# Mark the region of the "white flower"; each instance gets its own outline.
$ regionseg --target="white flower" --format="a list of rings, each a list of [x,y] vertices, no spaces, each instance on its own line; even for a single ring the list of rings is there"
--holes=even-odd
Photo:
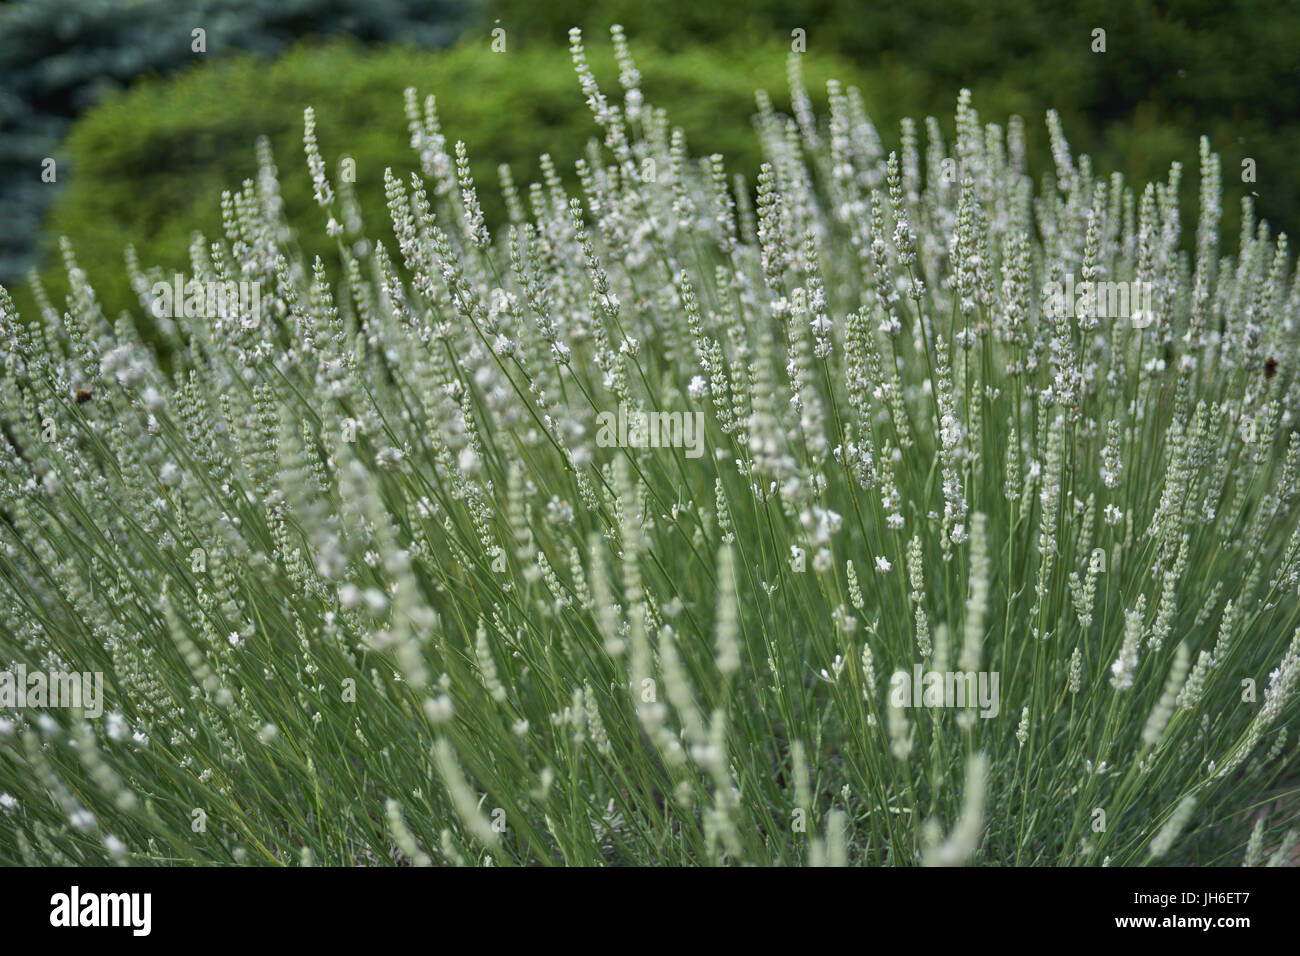
[[[477,454],[472,446],[467,446],[460,451],[458,458],[458,465],[461,471],[469,477],[477,473],[480,467],[480,462]]]
[[[373,588],[368,588],[363,592],[362,597],[368,608],[374,614],[380,614],[387,608],[388,602],[386,597],[380,590]]]
[[[1118,656],[1111,666],[1112,677],[1111,684],[1118,691],[1126,691],[1132,687],[1139,657],[1138,652],[1144,632],[1143,621],[1146,603],[1144,594],[1139,596],[1134,609],[1125,611],[1125,624],[1123,642]]]
[[[7,793],[0,793],[0,809],[6,813],[11,814],[15,812],[19,805],[17,799]]]
[[[572,506],[566,501],[561,500],[558,496],[552,496],[547,506],[549,520],[556,525],[567,526],[573,522],[574,514]]]
[[[688,393],[691,398],[697,400],[701,399],[706,394],[707,388],[707,384],[704,378],[699,375],[695,375],[691,380],[688,386]]]
[[[445,695],[440,695],[436,698],[426,699],[423,706],[426,715],[431,722],[436,725],[446,723],[452,719],[453,713],[453,704],[451,698]]]
[[[883,573],[892,570],[892,564],[884,556],[877,556],[875,559],[875,564],[878,571]]]
[[[960,442],[962,435],[962,427],[954,415],[950,412],[943,416],[940,430],[941,440],[945,446],[950,447],[956,446]]]
[[[1118,690],[1126,690],[1132,687],[1134,677],[1133,673],[1137,664],[1137,655],[1135,651],[1121,654],[1113,663],[1111,668],[1112,674],[1112,685]]]

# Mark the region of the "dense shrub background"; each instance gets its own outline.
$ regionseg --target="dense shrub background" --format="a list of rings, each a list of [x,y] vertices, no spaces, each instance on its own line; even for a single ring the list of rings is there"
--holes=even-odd
[[[131,301],[122,260],[124,242],[133,242],[144,264],[187,269],[191,233],[196,229],[215,239],[220,233],[220,192],[255,174],[255,136],[268,135],[280,170],[289,221],[301,224],[321,219],[302,154],[303,107],[314,106],[321,148],[333,170],[345,155],[356,159],[358,199],[366,217],[385,217],[383,168],[406,174],[417,167],[402,112],[403,89],[412,86],[435,95],[448,143],[465,140],[488,219],[499,223],[504,217],[497,166],[507,163],[521,188],[540,176],[539,156],[547,152],[571,184],[574,164],[597,131],[587,112],[572,107],[581,97],[568,55],[542,46],[494,56],[479,38],[441,54],[403,48],[375,51],[350,43],[298,47],[271,65],[250,56],[228,60],[164,81],[145,81],[128,95],[109,100],[80,123],[66,146],[78,172],[52,213],[48,236],[73,236],[79,264],[86,269],[110,309],[125,308]],[[755,88],[766,88],[780,108],[788,108],[786,48],[770,45],[723,58],[698,47],[672,55],[636,51],[648,98],[666,108],[696,154],[719,153],[752,184],[759,168],[759,145],[747,119],[755,110]],[[822,105],[826,78],[853,79],[853,67],[835,57],[817,56],[803,60],[804,77]],[[609,44],[592,44],[590,59],[608,83],[618,72]],[[327,254],[331,240],[315,227],[300,236],[305,252]],[[868,107],[883,107],[892,92],[873,86]],[[56,290],[63,281],[55,269],[48,280]]]
[[[368,216],[383,216],[382,166],[410,153],[395,99],[409,84],[439,96],[449,137],[467,141],[490,222],[502,219],[495,166],[506,161],[520,183],[537,174],[539,152],[549,149],[566,181],[593,127],[568,98],[575,88],[565,44],[569,26],[583,25],[598,70],[611,82],[615,72],[605,39],[610,23],[624,23],[650,92],[700,154],[718,150],[751,182],[757,167],[748,126],[755,87],[764,87],[783,107],[785,59],[795,27],[808,33],[804,69],[818,108],[828,74],[858,85],[886,144],[897,145],[901,117],[950,116],[957,89],[968,87],[988,121],[1026,118],[1031,172],[1051,170],[1041,118],[1049,107],[1060,112],[1073,148],[1136,183],[1165,178],[1170,162],[1193,156],[1203,132],[1224,161],[1224,207],[1234,211],[1247,193],[1275,230],[1294,233],[1300,212],[1292,161],[1300,151],[1300,4],[1245,0],[1228,4],[961,2],[855,3],[819,0],[709,5],[678,2],[527,3],[520,0],[394,0],[361,6],[337,0],[239,0],[214,6],[214,0],[56,0],[0,7],[0,281],[12,288],[25,315],[36,314],[29,290],[15,287],[20,271],[39,261],[57,304],[66,290],[57,252],[57,237],[67,234],[111,311],[131,305],[120,255],[125,240],[137,244],[143,264],[180,267],[195,229],[212,236],[219,220],[218,195],[252,173],[256,136],[270,135],[294,212],[308,202],[300,145],[302,107],[315,105],[326,156],[357,158],[361,206]],[[188,54],[188,23],[208,22],[208,57]],[[58,188],[39,183],[39,157],[53,153],[60,160]],[[57,150],[51,143],[67,119],[94,102]],[[491,29],[506,30],[507,53],[491,53]],[[1106,29],[1107,53],[1091,52],[1091,30]],[[263,58],[304,34],[313,36],[275,61]],[[1258,182],[1242,184],[1241,161],[1256,161]],[[1195,190],[1183,189],[1183,219],[1195,217]],[[444,54],[417,48],[444,44],[459,34],[459,45]],[[1224,239],[1235,243],[1235,217],[1229,216]],[[355,41],[317,44],[330,33]],[[228,57],[240,47],[256,55]]]
[[[434,47],[450,44],[479,6],[475,0],[218,0],[25,0],[0,4],[0,282],[11,282],[34,262],[32,238],[57,187],[40,181],[41,163],[44,157],[64,158],[58,146],[72,120],[110,91],[123,88],[140,75],[166,75],[203,57],[216,57],[235,49],[273,55],[304,34],[328,35],[342,33],[373,42],[394,41]],[[205,29],[207,54],[191,52],[191,30]],[[66,171],[61,168],[59,182],[67,182]]]
[[[287,177],[291,204],[306,199],[299,159],[301,109],[316,105],[326,154],[357,158],[363,209],[382,215],[381,161],[406,134],[391,104],[412,83],[446,103],[448,136],[467,140],[491,219],[501,218],[495,164],[507,161],[522,182],[537,171],[537,154],[561,141],[573,154],[553,156],[566,179],[592,127],[567,98],[574,87],[565,46],[568,27],[583,25],[598,68],[613,76],[605,38],[610,23],[624,24],[653,95],[701,152],[719,150],[752,181],[756,166],[747,123],[754,87],[768,88],[780,102],[792,29],[806,30],[808,86],[817,94],[826,74],[857,84],[887,143],[897,143],[897,121],[905,115],[949,117],[956,90],[968,86],[985,116],[998,123],[1017,112],[1029,122],[1031,170],[1048,170],[1041,119],[1048,107],[1060,111],[1073,147],[1138,183],[1163,177],[1171,161],[1193,155],[1202,132],[1224,159],[1226,208],[1254,192],[1258,214],[1279,229],[1294,231],[1300,204],[1290,162],[1300,151],[1300,4],[1245,0],[1231,4],[962,2],[852,3],[847,0],[756,0],[742,4],[603,2],[488,0],[483,10],[469,0],[391,0],[359,7],[336,0],[237,0],[213,15],[211,1],[185,3],[58,0],[39,7],[18,3],[0,24],[3,124],[40,125],[15,114],[40,112],[43,134],[17,138],[0,157],[12,186],[0,201],[10,240],[0,240],[0,282],[29,260],[30,220],[40,212],[30,185],[60,120],[131,76],[150,72],[127,97],[111,97],[87,114],[60,151],[70,161],[60,180],[69,183],[43,229],[42,260],[58,292],[57,236],[68,234],[111,305],[126,304],[119,252],[124,238],[138,243],[144,263],[172,264],[195,228],[210,232],[218,220],[217,195],[252,172],[254,137],[269,134]],[[168,38],[185,25],[207,19],[210,51],[241,47],[268,54],[303,33],[347,33],[360,40],[436,46],[463,32],[459,47],[444,56],[405,49],[366,52],[357,42],[296,49],[279,61],[195,59]],[[507,54],[490,52],[490,29],[506,29]],[[1256,160],[1258,182],[1241,183],[1241,160]],[[1091,52],[1091,30],[1107,30],[1107,53]],[[1183,190],[1183,216],[1194,216],[1195,193]],[[176,77],[160,76],[187,62],[195,67]]]
[[[611,23],[621,23],[635,43],[673,49],[702,44],[744,48],[804,28],[809,52],[836,52],[900,94],[896,115],[950,115],[954,90],[968,86],[987,119],[1003,122],[1002,111],[1015,108],[1036,125],[1049,107],[1060,111],[1075,148],[1139,181],[1162,177],[1171,161],[1194,154],[1198,135],[1207,134],[1225,162],[1225,204],[1232,209],[1244,191],[1239,176],[1241,157],[1250,156],[1258,163],[1257,209],[1264,218],[1293,232],[1300,219],[1300,196],[1292,169],[1300,144],[1300,4],[1286,0],[1046,0],[872,0],[747,0],[742,4],[579,0],[487,0],[488,15],[509,24],[524,42],[563,42],[570,26],[582,26],[587,37],[601,36]],[[1106,29],[1107,53],[1091,52],[1091,30]],[[1184,201],[1184,216],[1194,211],[1190,195]]]

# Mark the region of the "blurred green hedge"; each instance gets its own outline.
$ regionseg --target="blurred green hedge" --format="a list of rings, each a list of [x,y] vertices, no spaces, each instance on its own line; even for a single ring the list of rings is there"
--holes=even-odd
[[[334,178],[344,156],[356,159],[357,196],[372,236],[388,227],[382,176],[387,165],[404,178],[419,167],[409,144],[402,93],[409,85],[435,95],[449,153],[457,138],[466,142],[482,203],[491,223],[505,220],[497,168],[507,162],[520,188],[540,176],[539,155],[549,152],[561,173],[573,179],[573,165],[597,133],[566,50],[539,48],[495,54],[487,35],[443,52],[400,48],[375,51],[347,42],[297,47],[272,63],[250,58],[228,59],[163,80],[148,80],[94,108],[75,126],[65,146],[72,158],[67,187],[52,211],[45,230],[45,277],[53,293],[61,289],[56,237],[66,234],[110,313],[133,304],[123,269],[123,246],[133,242],[144,266],[186,269],[191,234],[198,229],[211,239],[221,236],[219,194],[256,174],[255,139],[268,135],[280,175],[287,214],[305,252],[326,255],[335,245],[324,233],[325,216],[313,200],[302,148],[303,108],[315,108],[318,141]],[[655,54],[632,45],[648,102],[665,108],[695,154],[723,153],[731,170],[744,173],[752,184],[761,159],[751,124],[755,89],[766,88],[779,108],[789,109],[786,75],[788,49],[770,47],[726,54],[697,49],[671,55]],[[807,57],[804,79],[817,102],[832,74],[846,83],[855,80],[853,68],[831,57]],[[608,42],[588,45],[588,58],[604,88],[617,92],[618,71]]]
[[[1198,138],[1204,133],[1222,156],[1226,217],[1234,220],[1242,194],[1257,192],[1256,211],[1277,229],[1300,230],[1300,178],[1295,173],[1295,157],[1300,154],[1300,3],[1295,0],[859,0],[746,0],[742,3],[687,0],[545,0],[486,0],[487,12],[522,43],[563,43],[572,25],[599,36],[617,22],[640,44],[671,50],[702,45],[734,47],[789,43],[792,29],[805,30],[808,55],[836,54],[880,76],[907,76],[903,96],[908,112],[949,116],[957,89],[968,87],[988,118],[1002,121],[995,108],[1013,105],[1032,126],[1052,107],[1060,113],[1072,146],[1137,181],[1164,177],[1171,160],[1182,159],[1187,192],[1195,193]],[[1257,184],[1241,183],[1241,161],[1248,156],[1257,162]],[[1093,30],[1105,30],[1106,53],[1093,53]]]
[[[520,42],[520,30],[508,26],[506,53],[493,53],[487,29],[446,51],[365,48],[349,41],[295,47],[275,62],[243,57],[200,65],[171,78],[146,80],[98,105],[78,122],[65,145],[71,159],[67,188],[53,210],[44,232],[45,277],[56,297],[64,286],[54,253],[58,236],[66,233],[110,313],[132,306],[122,260],[124,244],[134,242],[143,265],[185,270],[191,233],[220,236],[219,192],[255,174],[254,140],[265,133],[272,142],[290,220],[306,253],[331,257],[322,212],[313,202],[302,150],[302,110],[315,107],[320,145],[333,175],[344,155],[356,159],[358,196],[372,236],[387,229],[382,179],[385,165],[404,177],[418,167],[408,139],[401,94],[408,85],[436,96],[448,145],[465,140],[489,222],[504,220],[496,166],[507,162],[521,187],[539,176],[538,156],[547,151],[571,182],[573,164],[596,132],[565,49],[549,43]],[[628,33],[646,96],[684,130],[693,154],[723,153],[730,169],[753,181],[761,158],[751,126],[755,88],[767,89],[779,109],[788,109],[788,35],[769,41],[662,51],[655,42]],[[1254,147],[1300,151],[1299,125],[1270,132],[1256,121],[1215,115],[1175,125],[1156,107],[1142,106],[1131,116],[1089,117],[1062,110],[1066,133],[1077,152],[1094,144],[1098,168],[1120,170],[1139,183],[1165,176],[1171,159],[1184,162],[1184,240],[1192,241],[1195,226],[1197,138],[1204,131],[1224,157],[1225,241],[1235,241],[1236,204],[1245,188],[1276,199],[1279,180],[1295,180],[1288,167]],[[806,85],[821,110],[827,77],[858,87],[888,149],[897,145],[900,117],[936,115],[949,136],[957,85],[940,97],[927,63],[888,58],[857,63],[829,52],[810,34],[808,51],[801,59]],[[974,104],[985,121],[1004,123],[1011,112],[1025,117],[1031,168],[1040,173],[1051,170],[1042,119],[1046,92],[992,73],[973,85]],[[605,90],[616,92],[618,71],[606,35],[586,36],[587,54]],[[1242,154],[1259,160],[1260,185],[1242,187],[1238,172]],[[1261,199],[1259,211],[1267,216],[1271,202]],[[20,306],[31,302],[19,289]]]

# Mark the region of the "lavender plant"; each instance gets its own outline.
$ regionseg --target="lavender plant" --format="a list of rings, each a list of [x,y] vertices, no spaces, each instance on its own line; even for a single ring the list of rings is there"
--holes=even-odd
[[[828,84],[829,117],[818,117],[791,59],[792,117],[759,94],[756,127],[767,159],[753,193],[715,156],[699,159],[645,95],[619,29],[620,95],[611,98],[589,71],[576,30],[571,55],[601,137],[578,165],[576,195],[544,157],[545,180],[521,191],[501,169],[509,223],[488,229],[464,148],[440,128],[435,98],[409,91],[405,107],[420,173],[385,172],[391,234],[367,229],[343,161],[322,157],[307,110],[304,142],[321,214],[296,226],[336,237],[337,262],[301,261],[264,145],[258,178],[223,196],[224,238],[195,237],[185,289],[257,282],[261,298],[159,308],[171,278],[126,257],[142,314],[154,317],[159,341],[146,344],[135,316],[107,317],[65,243],[71,297],[26,325],[3,292],[0,657],[14,670],[103,673],[103,713],[0,702],[0,862],[56,864],[1000,864],[1289,863],[1295,846],[1292,737],[1300,663],[1299,381],[1294,368],[1300,291],[1286,245],[1243,204],[1240,249],[1219,249],[1220,161],[1201,140],[1201,214],[1186,252],[1178,202],[1182,168],[1145,187],[1096,173],[1048,116],[1056,170],[1034,189],[1021,120],[986,124],[963,93],[951,145],[935,121],[903,124],[894,147],[872,126],[856,90]],[[1100,305],[1122,282],[1145,295],[1118,315]],[[645,439],[650,413],[674,425],[664,443]]]

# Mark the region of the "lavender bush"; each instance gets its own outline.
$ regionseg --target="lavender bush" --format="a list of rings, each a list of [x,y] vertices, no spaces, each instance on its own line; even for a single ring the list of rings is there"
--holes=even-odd
[[[716,156],[700,159],[645,96],[619,30],[620,96],[602,93],[573,34],[576,73],[599,130],[569,196],[552,165],[523,192],[501,171],[510,223],[489,231],[463,148],[440,129],[435,101],[410,90],[405,108],[422,175],[386,177],[391,236],[366,229],[345,156],[327,164],[306,115],[305,151],[322,212],[308,224],[337,238],[338,261],[301,261],[264,145],[259,178],[222,197],[225,237],[194,240],[180,303],[173,277],[126,260],[155,344],[130,314],[109,320],[65,244],[72,296],[26,325],[3,294],[0,660],[30,672],[103,674],[103,714],[0,695],[0,862],[284,864],[1258,864],[1292,859],[1295,684],[1300,674],[1300,457],[1299,288],[1286,245],[1243,204],[1240,249],[1219,249],[1220,162],[1202,140],[1200,217],[1187,252],[1177,199],[1183,170],[1143,187],[1097,173],[1047,117],[1056,169],[1036,189],[1025,164],[1024,126],[984,123],[963,93],[951,145],[936,122],[904,123],[893,146],[871,125],[856,91],[829,84],[829,117],[816,116],[792,58],[793,117],[778,116],[760,93],[756,126],[767,159],[753,195]],[[204,296],[230,283],[258,294]]]

